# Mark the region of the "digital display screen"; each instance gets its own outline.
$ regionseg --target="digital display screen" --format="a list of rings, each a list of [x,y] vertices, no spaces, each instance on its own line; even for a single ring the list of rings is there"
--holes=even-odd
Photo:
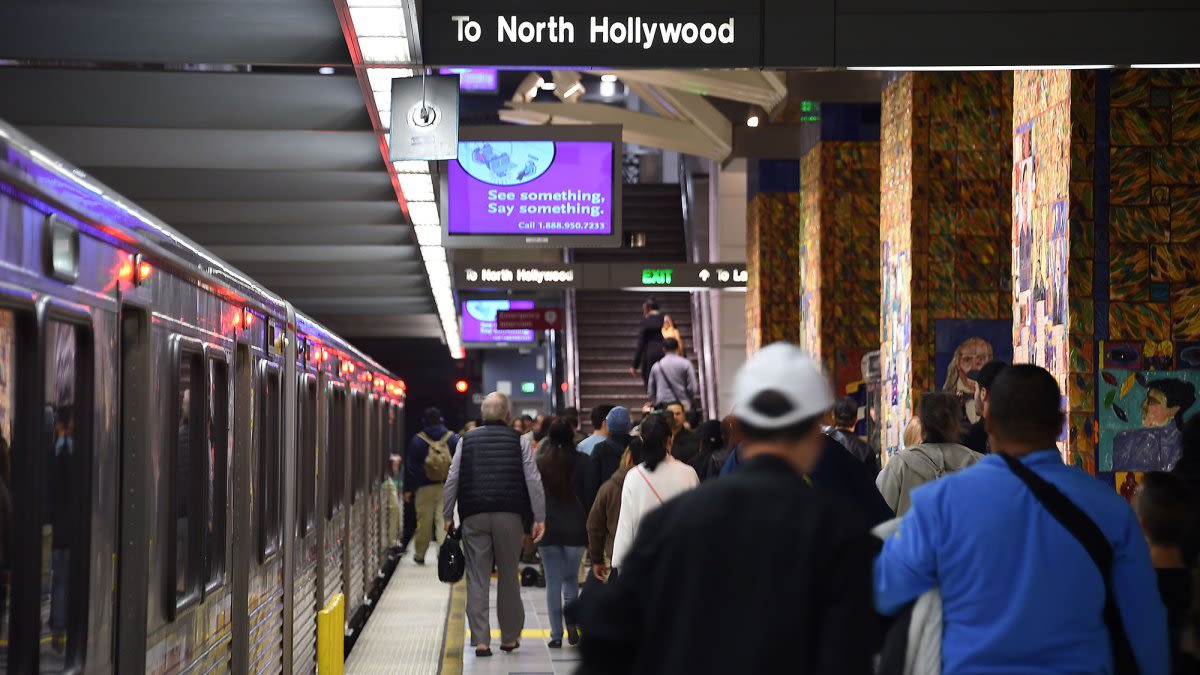
[[[462,302],[462,341],[466,343],[534,343],[536,338],[534,330],[511,330],[501,331],[496,328],[497,316],[498,311],[515,310],[533,310],[535,302],[531,300],[468,300]]]
[[[440,68],[439,73],[443,75],[459,75],[459,90],[465,92],[471,92],[494,93],[498,91],[498,70],[482,68]]]
[[[592,141],[459,141],[458,159],[448,162],[446,225],[448,235],[588,236],[613,234],[614,151],[612,143]]]

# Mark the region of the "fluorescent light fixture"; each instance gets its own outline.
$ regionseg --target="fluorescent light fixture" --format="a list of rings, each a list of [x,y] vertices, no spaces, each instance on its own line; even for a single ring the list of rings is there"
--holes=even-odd
[[[441,225],[416,225],[414,228],[418,243],[421,247],[430,246],[441,246]]]
[[[347,6],[351,8],[364,7],[402,7],[404,0],[347,0]]]
[[[402,38],[406,36],[404,13],[402,9],[394,7],[351,7],[349,11],[354,25],[355,32],[360,39],[364,37],[395,37]]]
[[[602,81],[600,87],[600,96],[604,98],[611,98],[616,96],[616,84],[608,81]]]
[[[1114,65],[1065,65],[1047,66],[1009,65],[939,66],[895,66],[847,67],[847,70],[854,71],[917,72],[948,72],[971,71],[1016,71],[1039,70],[1105,70],[1114,68]]]
[[[601,76],[601,82],[611,83],[615,83],[618,79],[616,75],[612,74],[605,74]]]
[[[327,66],[318,68],[318,73],[322,75],[330,75],[334,74],[335,70],[333,67]]]
[[[407,40],[402,36],[374,37],[365,37],[359,36],[359,45],[365,63],[405,63],[409,61],[408,47]]]
[[[421,246],[421,251],[423,259],[428,263],[431,262],[447,262],[447,257],[445,249],[439,245],[435,246]]]
[[[413,202],[408,204],[409,210],[409,215],[414,225],[440,225],[440,220],[437,205],[431,202]]]
[[[760,123],[760,119],[758,115],[750,115],[746,121],[746,125],[751,128],[757,128]]]
[[[1134,69],[1200,69],[1200,64],[1132,64],[1130,67]]]
[[[373,93],[386,92],[390,96],[392,79],[412,77],[414,73],[413,69],[401,68],[368,68],[366,74]]]
[[[540,89],[547,91],[554,91],[556,88],[556,84],[553,82],[547,82],[543,80],[540,85]]]
[[[429,277],[443,277],[450,278],[450,273],[447,262],[443,260],[441,261],[425,260],[425,267]]]
[[[410,202],[429,202],[434,201],[434,190],[431,178],[428,174],[410,174],[398,174],[400,186],[406,200]]]
[[[429,168],[428,162],[423,160],[403,160],[392,163],[397,173],[404,174],[408,174],[429,173]]]

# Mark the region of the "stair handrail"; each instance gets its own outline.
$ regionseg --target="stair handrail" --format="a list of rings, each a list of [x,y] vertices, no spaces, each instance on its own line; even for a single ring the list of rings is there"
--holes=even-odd
[[[688,292],[691,307],[693,348],[696,354],[699,365],[698,377],[702,404],[710,418],[718,415],[717,404],[715,369],[712,351],[711,291]],[[686,155],[679,154],[679,178],[684,226],[685,245],[688,262],[707,262],[706,256],[702,259],[697,238],[693,232],[693,205],[695,197],[693,182]]]
[[[564,376],[567,381],[567,399],[570,405],[580,410],[579,377],[578,336],[576,304],[576,294],[574,289],[565,289],[564,294],[564,338],[563,342],[565,363]],[[573,260],[571,249],[565,249],[563,256],[565,263],[570,264]]]

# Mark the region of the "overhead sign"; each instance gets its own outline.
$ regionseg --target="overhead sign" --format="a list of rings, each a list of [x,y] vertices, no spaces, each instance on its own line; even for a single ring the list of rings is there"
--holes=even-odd
[[[758,3],[733,4],[711,0],[699,0],[688,3],[658,3],[667,6],[655,7],[624,0],[595,3],[592,7],[542,0],[496,3],[471,0],[424,3],[421,30],[425,62],[447,65],[518,65],[531,66],[562,65],[608,67],[632,66],[727,67],[754,67],[760,63],[760,15]]]
[[[458,289],[563,289],[602,290],[627,289],[682,292],[691,290],[712,289],[740,290],[745,288],[749,276],[744,263],[652,263],[643,264],[621,263],[587,263],[548,265],[535,264],[523,265],[473,265],[456,268],[455,284]]]
[[[531,310],[510,310],[498,312],[496,325],[498,330],[532,330],[536,331],[555,330],[562,328],[562,310],[558,308],[538,308]]]

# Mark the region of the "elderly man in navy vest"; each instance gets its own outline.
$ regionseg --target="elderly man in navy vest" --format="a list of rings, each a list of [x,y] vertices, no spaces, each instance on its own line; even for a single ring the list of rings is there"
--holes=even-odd
[[[447,530],[453,527],[456,503],[462,522],[462,537],[467,565],[467,616],[477,656],[490,656],[489,589],[493,562],[497,571],[497,614],[501,631],[501,649],[509,653],[517,648],[524,622],[524,611],[520,592],[518,566],[524,534],[529,530],[535,543],[543,537],[545,517],[545,494],[533,455],[532,443],[509,426],[510,402],[506,395],[493,393],[486,397],[481,407],[483,425],[464,434],[453,458],[444,493],[444,517]]]

